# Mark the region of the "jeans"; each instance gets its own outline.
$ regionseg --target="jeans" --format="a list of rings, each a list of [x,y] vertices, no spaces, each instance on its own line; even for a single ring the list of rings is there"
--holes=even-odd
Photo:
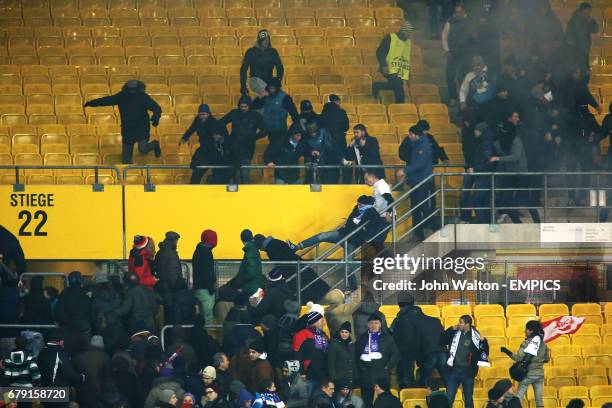
[[[544,377],[527,377],[520,382],[517,393],[517,397],[522,401],[527,392],[530,384],[533,386],[535,399],[536,403],[536,407],[540,408],[544,407],[543,399],[543,395]]]
[[[331,243],[337,243],[344,237],[339,230],[334,230],[332,231],[322,232],[306,239],[298,244],[301,248],[308,248],[320,243],[324,242]],[[351,274],[353,275],[348,276],[348,283],[351,290],[357,290],[357,279],[356,274]],[[354,256],[348,256],[355,251],[356,247],[347,241],[346,243],[347,259],[352,260]]]
[[[412,355],[406,355],[401,358],[399,366],[398,374],[398,378],[401,388],[416,388],[417,384],[415,378],[414,373],[415,357]]]
[[[201,304],[201,313],[205,318],[206,325],[212,323],[213,319],[213,310],[215,302],[215,293],[211,294],[207,289],[195,289],[194,294],[195,296]]]
[[[122,148],[122,164],[133,164],[133,159],[134,143],[123,143]],[[138,150],[141,154],[145,154],[155,149],[155,145],[159,143],[157,140],[150,142],[147,140],[141,140],[137,142]]]
[[[374,82],[372,85],[372,92],[374,97],[378,97],[378,93],[382,90],[387,90],[391,89],[394,93],[395,99],[395,103],[405,103],[404,80],[397,75],[382,74],[388,82]]]
[[[447,397],[449,398],[450,406],[453,405],[457,391],[460,385],[462,386],[464,398],[464,408],[474,408],[473,400],[474,378],[471,374],[471,369],[466,367],[464,368],[457,368],[447,367],[448,371],[446,378]]]
[[[473,207],[472,197],[473,193],[471,190],[474,186],[476,177],[472,175],[465,175],[463,179],[460,196],[460,203],[461,209],[460,218],[462,221],[469,222],[471,219],[472,210],[469,208]]]
[[[447,358],[445,352],[439,351],[428,354],[426,358],[419,364],[421,370],[420,375],[419,383],[421,387],[425,387],[426,383],[432,376],[434,368],[436,369],[440,375],[443,381],[445,380],[445,370]]]
[[[429,218],[434,210],[433,198],[428,198],[431,194],[433,189],[430,183],[425,183],[410,193],[411,208],[413,208],[412,219],[412,223],[413,227],[416,227],[415,232],[415,236],[420,240],[424,240],[425,236],[424,229],[431,223],[432,219]],[[423,222],[423,224],[417,227],[421,222]],[[427,219],[424,223],[423,221]]]

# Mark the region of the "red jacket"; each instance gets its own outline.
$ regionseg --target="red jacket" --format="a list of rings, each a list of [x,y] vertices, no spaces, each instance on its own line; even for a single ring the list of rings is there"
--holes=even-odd
[[[140,284],[152,289],[158,280],[153,275],[151,262],[154,257],[152,253],[145,248],[140,249],[131,249],[128,264],[128,271],[137,274],[140,280]]]

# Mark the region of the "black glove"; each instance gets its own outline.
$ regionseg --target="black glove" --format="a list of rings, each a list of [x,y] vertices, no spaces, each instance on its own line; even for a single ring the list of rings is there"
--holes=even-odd
[[[505,347],[501,347],[500,350],[503,354],[504,353],[509,356],[512,356],[513,353],[508,349]]]

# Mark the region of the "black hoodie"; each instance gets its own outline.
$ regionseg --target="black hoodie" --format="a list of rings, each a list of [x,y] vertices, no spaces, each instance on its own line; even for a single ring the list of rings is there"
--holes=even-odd
[[[261,45],[262,40],[259,38],[261,33],[267,30],[261,30],[258,34],[258,39],[255,45],[246,51],[240,70],[241,89],[245,92],[246,88],[247,71],[249,71],[249,77],[260,77],[264,82],[268,83],[273,76],[273,71],[276,67],[276,77],[281,81],[283,77],[284,71],[280,56],[275,48],[272,48],[271,42],[268,48],[263,48]]]
[[[50,303],[48,299],[44,297],[43,286],[43,278],[40,276],[34,276],[30,283],[30,291],[23,299],[23,309],[22,322],[34,324],[48,324],[53,322]]]
[[[263,119],[259,113],[251,109],[252,102],[249,96],[244,95],[238,100],[238,108],[231,111],[218,121],[223,127],[231,123],[232,127],[229,140],[237,156],[237,160],[241,162],[245,160],[252,160],[255,148],[256,140],[264,136],[261,132],[263,127]],[[248,104],[249,110],[245,113],[239,107],[243,103]]]
[[[307,148],[301,127],[298,123],[294,123],[290,128],[284,143],[269,146],[265,153],[263,158],[265,164],[273,163],[278,166],[285,165],[298,165],[301,157],[306,158]],[[275,169],[275,178],[281,179],[288,183],[292,183],[299,179],[300,173],[300,169]],[[302,139],[295,145],[291,140],[291,136],[299,132],[302,133]]]

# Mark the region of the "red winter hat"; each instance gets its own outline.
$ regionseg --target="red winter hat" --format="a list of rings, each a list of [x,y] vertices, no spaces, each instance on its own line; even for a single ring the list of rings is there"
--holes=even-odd
[[[144,236],[136,235],[134,238],[133,247],[137,249],[141,249],[146,247],[148,244],[148,237]]]
[[[215,231],[211,230],[205,230],[201,235],[201,241],[208,246],[212,248],[216,247],[217,245],[217,234]]]

